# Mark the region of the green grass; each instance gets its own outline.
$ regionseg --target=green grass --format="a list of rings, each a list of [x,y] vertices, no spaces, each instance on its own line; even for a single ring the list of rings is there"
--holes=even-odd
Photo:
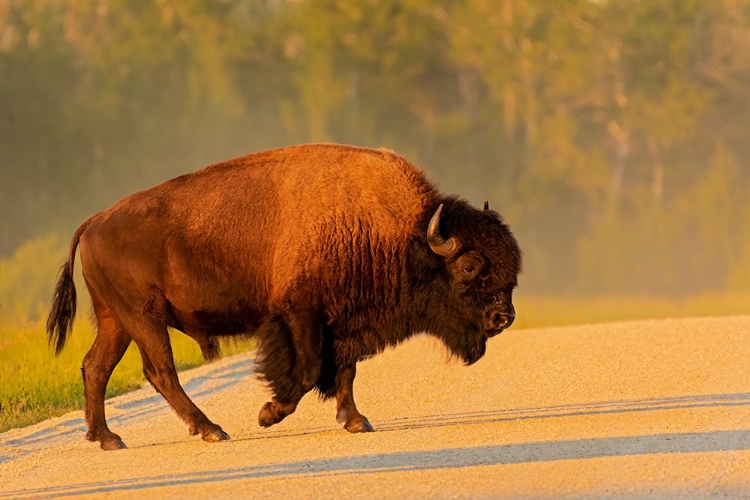
[[[94,329],[85,319],[79,319],[63,353],[57,359],[47,344],[42,323],[29,323],[19,328],[3,327],[0,331],[0,432],[16,427],[22,427],[69,411],[83,408],[84,400],[80,368],[82,360],[94,339]],[[677,299],[638,297],[570,298],[527,296],[519,293],[515,300],[517,318],[514,329],[626,320],[669,317],[750,314],[750,296],[735,294],[710,295]],[[139,387],[143,382],[140,355],[132,345],[115,371],[108,385],[107,396],[111,397]],[[171,337],[177,366],[180,370],[202,364],[202,358],[197,343],[177,331]],[[224,347],[223,353],[234,353],[249,349],[248,342]]]
[[[84,405],[83,387],[80,369],[83,357],[93,342],[95,331],[89,322],[79,318],[65,348],[59,357],[55,357],[52,349],[48,347],[43,325],[39,323],[30,323],[18,328],[3,328],[0,332],[0,433],[12,428],[26,426],[73,410],[82,409]],[[144,381],[140,356],[135,346],[131,345],[121,362],[117,366],[107,387],[107,397],[115,396],[139,387]],[[203,361],[199,348],[193,340],[179,332],[171,334],[176,366],[180,370],[200,365]],[[238,353],[251,347],[246,341],[225,346],[221,351],[225,354]]]

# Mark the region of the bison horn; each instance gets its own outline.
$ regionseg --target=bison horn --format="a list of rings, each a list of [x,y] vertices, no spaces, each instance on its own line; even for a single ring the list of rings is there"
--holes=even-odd
[[[444,239],[440,233],[440,219],[443,207],[442,203],[432,217],[428,225],[427,238],[431,250],[437,254],[447,258],[451,257],[457,251],[457,244],[454,238]]]
[[[486,200],[485,199],[484,206],[484,210],[489,210],[489,202]]]

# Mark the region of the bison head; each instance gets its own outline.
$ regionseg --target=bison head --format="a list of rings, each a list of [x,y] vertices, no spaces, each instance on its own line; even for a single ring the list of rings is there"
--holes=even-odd
[[[444,216],[442,203],[436,210],[429,223],[427,231],[427,241],[431,250],[442,258],[443,275],[447,286],[440,301],[442,310],[439,314],[439,323],[434,330],[452,352],[467,364],[473,364],[485,354],[487,340],[511,326],[515,318],[515,311],[512,301],[512,293],[517,284],[517,277],[521,269],[521,251],[510,230],[497,213],[487,209],[480,211],[472,208],[466,204],[458,202],[450,206],[450,212]]]

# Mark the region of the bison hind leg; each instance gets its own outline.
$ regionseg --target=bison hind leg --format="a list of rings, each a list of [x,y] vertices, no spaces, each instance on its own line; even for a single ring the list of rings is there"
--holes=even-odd
[[[113,371],[124,355],[132,339],[110,306],[102,298],[98,290],[83,276],[91,298],[93,309],[93,319],[97,328],[97,334],[92,346],[85,356],[81,367],[82,372],[85,398],[85,417],[88,428],[86,438],[91,441],[98,441],[102,450],[114,450],[126,448],[120,436],[111,431],[106,422],[104,401],[107,385]]]

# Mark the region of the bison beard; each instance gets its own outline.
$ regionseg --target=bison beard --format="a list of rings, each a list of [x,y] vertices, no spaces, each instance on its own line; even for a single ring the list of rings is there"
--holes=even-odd
[[[314,389],[325,399],[336,398],[337,418],[350,433],[374,430],[354,403],[353,386],[357,363],[422,331],[441,339],[451,353],[469,366],[485,355],[487,340],[511,325],[515,316],[511,298],[521,267],[521,252],[507,225],[488,206],[478,211],[463,200],[440,193],[418,168],[392,152],[318,143],[257,153],[219,163],[129,196],[83,223],[72,239],[68,259],[61,271],[47,325],[48,338],[58,354],[64,347],[75,317],[76,292],[72,278],[76,249],[80,246],[82,270],[97,320],[97,336],[83,363],[88,438],[107,450],[126,447],[119,436],[108,429],[104,413],[104,395],[110,375],[132,341],[142,355],[144,375],[194,433],[209,441],[223,441],[229,436],[192,403],[178,382],[167,329],[178,329],[197,341],[207,361],[218,355],[219,339],[237,335],[252,335],[258,342],[257,374],[268,385],[274,397],[260,411],[258,424],[269,427],[294,412],[303,395]]]

